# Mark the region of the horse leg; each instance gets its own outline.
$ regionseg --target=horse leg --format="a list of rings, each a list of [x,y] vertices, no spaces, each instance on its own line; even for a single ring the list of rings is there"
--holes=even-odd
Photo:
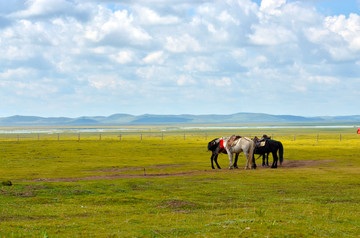
[[[216,169],[215,168],[213,164],[213,160],[215,159],[215,155],[213,153],[211,156],[211,165],[212,169]]]
[[[222,169],[221,168],[218,163],[217,161],[218,155],[218,153],[214,158],[216,164],[218,169]]]
[[[235,157],[234,168],[238,169],[237,163],[239,155],[239,153],[236,153]]]
[[[277,163],[278,159],[276,151],[274,152],[275,151],[272,152],[273,158],[273,163],[271,167],[272,168],[277,168]]]
[[[255,163],[255,167],[256,167],[255,160],[255,154],[254,152],[252,158],[254,165]]]
[[[266,166],[269,167],[269,151],[266,155]],[[265,158],[265,153],[264,156]]]
[[[253,167],[253,169],[256,169],[257,166],[255,160],[254,153],[251,159],[252,159]],[[250,155],[249,156],[250,158]]]
[[[266,163],[265,165],[265,154],[266,153],[262,154],[262,161],[263,159],[262,167],[265,167]]]
[[[249,156],[247,151],[244,151],[244,154],[247,160],[247,162],[245,168],[246,169],[250,169],[249,164],[250,161],[248,156]]]
[[[256,165],[254,157],[255,147],[256,147],[254,142],[252,140],[250,144],[249,143],[249,147],[248,149],[244,151],[244,153],[247,159],[247,167],[250,161],[251,164],[251,167],[250,168],[252,169],[256,169],[257,166]]]
[[[229,169],[233,169],[234,165],[233,167],[233,153],[228,151],[229,159]]]

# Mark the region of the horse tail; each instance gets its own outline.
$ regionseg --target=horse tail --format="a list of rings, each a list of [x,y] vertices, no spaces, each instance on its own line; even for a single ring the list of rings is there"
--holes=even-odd
[[[283,146],[281,142],[279,142],[279,154],[280,164],[282,164],[283,160]]]

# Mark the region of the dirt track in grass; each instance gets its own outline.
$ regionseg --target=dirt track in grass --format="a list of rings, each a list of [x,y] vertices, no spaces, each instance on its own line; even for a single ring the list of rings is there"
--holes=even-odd
[[[92,172],[112,173],[114,174],[97,175],[82,177],[55,178],[41,178],[30,180],[23,180],[21,181],[34,182],[44,181],[51,182],[74,182],[84,180],[109,180],[113,179],[146,178],[157,178],[164,177],[179,176],[198,175],[206,173],[218,172],[221,170],[196,170],[187,172],[171,173],[147,173],[146,170],[149,169],[157,169],[173,167],[178,167],[183,164],[176,164],[172,165],[157,165],[149,167],[134,167],[117,169],[117,168],[97,170]],[[334,160],[299,160],[295,161],[284,161],[278,169],[295,168],[302,168],[318,166],[325,166],[331,163],[336,161]],[[130,171],[138,172],[135,174],[120,174],[123,172],[128,172]],[[257,169],[271,169],[269,168],[263,168],[259,165]],[[225,171],[228,169],[224,169]]]

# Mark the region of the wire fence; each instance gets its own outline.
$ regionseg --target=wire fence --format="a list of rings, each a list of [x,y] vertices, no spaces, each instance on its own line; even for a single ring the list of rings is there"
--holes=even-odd
[[[257,137],[261,137],[263,133],[256,133],[226,132],[222,131],[216,132],[200,132],[178,131],[176,132],[132,132],[116,133],[112,132],[92,133],[15,133],[10,133],[0,134],[0,141],[43,141],[47,140],[56,141],[70,140],[74,141],[95,140],[99,141],[110,140],[124,141],[131,140],[133,141],[158,140],[164,141],[169,140],[197,140],[210,141],[215,138],[226,136],[230,136],[233,134],[239,135],[251,138]],[[276,140],[292,141],[309,140],[316,142],[327,140],[345,141],[350,140],[356,140],[360,139],[360,134],[346,132],[344,133],[297,133],[299,134],[291,133],[268,133],[267,135]]]

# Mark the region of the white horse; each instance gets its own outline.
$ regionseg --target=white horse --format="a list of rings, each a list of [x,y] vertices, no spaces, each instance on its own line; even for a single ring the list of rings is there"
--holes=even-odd
[[[247,159],[247,163],[246,164],[245,169],[255,169],[256,165],[253,160],[253,156],[255,147],[255,145],[254,141],[246,137],[243,137],[235,136],[234,135],[230,137],[224,137],[220,138],[223,140],[223,145],[229,156],[229,169],[233,169],[234,167],[233,160],[233,156],[234,152],[237,155],[243,151]],[[249,163],[251,164],[249,168]],[[236,160],[235,163],[236,165]]]

